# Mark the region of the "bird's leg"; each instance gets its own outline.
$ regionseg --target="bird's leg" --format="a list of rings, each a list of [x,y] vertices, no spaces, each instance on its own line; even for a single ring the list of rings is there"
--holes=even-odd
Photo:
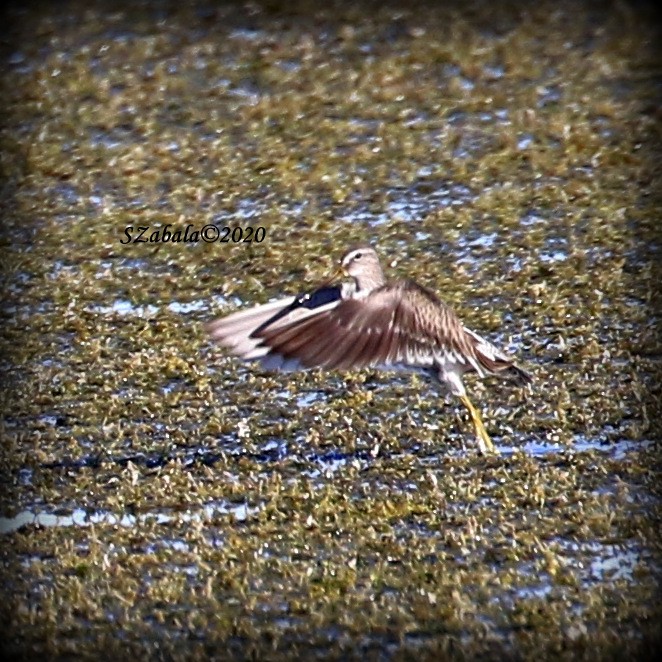
[[[499,452],[494,445],[485,428],[482,421],[478,410],[473,405],[466,394],[458,396],[469,412],[474,426],[477,440],[481,451],[498,454]]]

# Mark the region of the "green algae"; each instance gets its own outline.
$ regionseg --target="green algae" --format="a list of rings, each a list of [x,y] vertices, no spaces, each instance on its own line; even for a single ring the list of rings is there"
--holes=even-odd
[[[2,81],[5,122],[1,134],[4,305],[3,354],[9,388],[3,394],[2,515],[33,511],[89,514],[83,525],[24,527],[3,535],[5,648],[14,655],[87,658],[99,653],[171,658],[344,659],[607,657],[642,655],[659,635],[659,449],[660,423],[657,216],[655,145],[659,146],[659,66],[652,53],[653,23],[627,5],[509,4],[498,11],[480,2],[441,7],[262,5],[181,7],[69,5],[58,15],[46,6],[18,12]],[[467,379],[503,456],[485,459],[463,451],[469,427],[456,403],[448,403],[421,379],[375,373],[270,375],[236,364],[206,340],[202,323],[240,304],[265,300],[324,279],[347,244],[374,239],[394,275],[417,278],[459,309],[466,324],[516,351],[537,376],[531,393]],[[266,228],[266,240],[258,244],[121,244],[125,227],[213,223]]]

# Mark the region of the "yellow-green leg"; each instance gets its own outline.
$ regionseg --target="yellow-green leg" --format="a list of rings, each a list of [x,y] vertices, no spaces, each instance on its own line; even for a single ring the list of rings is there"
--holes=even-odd
[[[499,454],[499,452],[494,445],[485,428],[482,421],[478,410],[473,405],[466,394],[460,396],[460,399],[469,412],[474,426],[477,440],[479,445],[479,449],[483,452],[490,452],[495,454]]]

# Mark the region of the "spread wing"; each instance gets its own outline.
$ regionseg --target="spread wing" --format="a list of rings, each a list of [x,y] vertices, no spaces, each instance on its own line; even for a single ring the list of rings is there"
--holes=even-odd
[[[430,292],[413,283],[404,282],[377,289],[365,297],[345,299],[330,307],[320,309],[313,314],[287,323],[266,324],[252,333],[252,337],[260,342],[259,347],[268,348],[268,356],[280,356],[285,361],[295,361],[304,368],[321,367],[332,369],[360,368],[370,366],[396,366],[400,364],[413,364],[422,367],[432,366],[436,358],[444,355],[460,364],[467,362],[466,355],[472,355],[472,345],[456,315]]]
[[[432,292],[411,281],[402,281],[379,288],[363,298],[345,298],[341,287],[323,287],[310,293],[273,302],[235,313],[207,325],[212,338],[244,360],[259,360],[265,368],[287,370],[320,367],[331,369],[356,369],[365,367],[411,365],[424,368],[439,364],[456,364],[463,372],[474,370],[480,375],[501,374],[512,376],[522,383],[531,382],[531,376],[485,339],[462,325],[455,313]]]
[[[240,311],[214,321],[207,325],[207,331],[215,341],[246,360],[263,359],[269,352],[269,348],[263,345],[261,339],[255,334],[268,327],[274,329],[289,325],[336,305],[341,300],[341,287],[322,287],[311,293],[286,298]],[[274,365],[270,367],[289,367],[280,365]],[[292,364],[291,368],[300,367]]]

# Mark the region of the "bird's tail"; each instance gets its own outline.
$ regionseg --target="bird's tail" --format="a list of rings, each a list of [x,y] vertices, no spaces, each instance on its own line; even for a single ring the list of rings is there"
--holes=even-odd
[[[520,386],[524,386],[531,383],[533,381],[533,377],[530,372],[513,363],[509,367],[505,369],[506,374],[514,379],[515,383]]]
[[[510,358],[493,345],[476,333],[465,327],[465,331],[474,345],[476,362],[481,369],[488,374],[491,374],[510,377],[518,385],[523,386],[532,382],[533,378],[529,372],[519,366]]]

